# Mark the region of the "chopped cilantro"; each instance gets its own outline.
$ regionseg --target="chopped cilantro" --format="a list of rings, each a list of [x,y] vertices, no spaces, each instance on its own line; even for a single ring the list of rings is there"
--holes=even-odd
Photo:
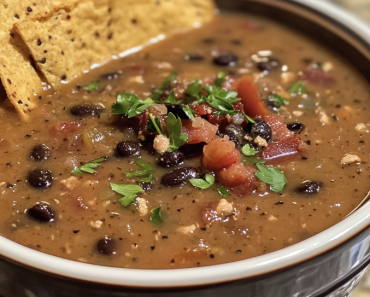
[[[156,118],[154,119],[152,114],[149,114],[149,119],[147,122],[147,126],[146,124],[147,131],[151,133],[156,132],[159,134],[163,135],[165,134],[162,127],[161,128],[161,123],[159,118]]]
[[[227,197],[231,195],[230,194],[228,190],[226,188],[222,187],[218,187],[217,190],[217,191],[219,194],[220,195],[223,197]]]
[[[266,167],[261,164],[256,165],[258,169],[255,173],[258,179],[265,183],[270,185],[270,189],[275,192],[277,193],[281,193],[282,192],[284,187],[287,183],[287,180],[282,171],[275,167]]]
[[[249,122],[253,124],[257,123],[251,118],[243,111],[242,112],[244,116],[248,121]]]
[[[143,192],[143,191],[142,187],[138,185],[122,184],[117,184],[111,183],[110,185],[112,190],[115,192],[124,196],[120,199],[119,200],[122,206],[126,207],[133,202],[136,197],[136,195]]]
[[[189,180],[190,183],[195,187],[202,189],[207,189],[211,187],[214,184],[215,180],[214,176],[210,174],[205,174],[205,179],[196,179],[194,178]]]
[[[145,182],[152,182],[153,180],[153,167],[149,164],[145,162],[140,159],[135,160],[135,164],[142,168],[142,170],[135,171],[127,173],[126,172],[126,177],[141,177],[140,180],[140,181]]]
[[[319,61],[319,62],[316,63],[316,65],[317,69],[321,70],[325,70],[323,68],[323,63]]]
[[[187,105],[186,104],[183,108],[184,113],[186,114],[191,121],[194,121],[195,120],[194,115],[194,114],[198,113],[197,112],[193,110]]]
[[[101,81],[96,81],[92,82],[83,88],[87,91],[90,92],[92,92],[98,90],[98,89],[100,82]]]
[[[182,126],[181,119],[176,117],[173,113],[169,113],[166,121],[169,139],[170,139],[170,146],[168,150],[168,152],[172,152],[176,150],[187,142],[188,138],[188,134],[182,134]]]
[[[176,73],[171,73],[163,82],[159,89],[155,92],[152,95],[153,100],[160,103],[163,101],[161,101],[161,97],[162,95],[164,90],[168,87],[169,87],[176,77],[177,76]]]
[[[217,77],[214,83],[214,86],[218,88],[221,88],[223,83],[226,82],[226,76],[224,72],[219,72],[217,75]]]
[[[151,98],[148,98],[144,100],[139,99],[136,95],[129,93],[122,93],[117,96],[116,103],[112,104],[111,110],[112,114],[122,114],[129,117],[130,118],[136,116],[140,114],[155,103]]]
[[[306,94],[306,87],[304,82],[302,81],[297,81],[297,82],[293,84],[289,90],[289,93],[293,94],[297,94],[301,95]]]
[[[268,100],[271,102],[273,102],[276,107],[279,108],[284,105],[288,105],[289,104],[289,100],[286,99],[279,95],[275,94],[271,94],[268,96]]]
[[[83,166],[72,171],[71,173],[75,175],[80,175],[84,173],[84,172],[88,173],[93,174],[97,172],[95,169],[96,168],[101,165],[99,164],[107,160],[107,157],[102,157],[97,159],[96,159],[84,164]]]
[[[254,157],[247,157],[246,159],[248,163],[253,164],[251,165],[260,164],[264,164],[265,162],[264,160]]]
[[[181,104],[179,103],[183,100],[178,100],[176,99],[174,91],[171,91],[168,97],[165,101],[160,101],[161,104]]]
[[[201,83],[200,84],[198,79],[196,79],[196,80],[189,84],[188,88],[187,86],[186,94],[190,95],[192,97],[196,98],[198,101],[202,95],[201,96],[200,92],[202,88],[202,84]]]
[[[258,153],[258,150],[256,150],[251,147],[250,146],[249,144],[245,144],[242,148],[242,153],[246,156],[252,156]]]
[[[150,218],[150,221],[155,224],[158,225],[162,222],[163,222],[162,217],[161,211],[161,207],[158,207],[151,210],[151,212],[152,214]]]

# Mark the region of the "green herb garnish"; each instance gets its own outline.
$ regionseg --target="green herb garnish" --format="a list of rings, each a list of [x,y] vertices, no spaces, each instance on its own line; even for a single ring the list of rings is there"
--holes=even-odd
[[[282,171],[275,167],[266,167],[260,164],[256,165],[258,169],[255,173],[258,179],[265,183],[270,185],[270,189],[275,192],[277,193],[281,193],[282,192],[284,187],[287,183],[287,180]]]
[[[154,118],[152,114],[149,114],[149,119],[147,122],[147,126],[146,124],[147,131],[151,133],[156,132],[159,134],[163,135],[165,134],[162,127],[161,128],[161,123],[159,118]]]
[[[87,91],[90,92],[92,92],[98,90],[98,89],[100,82],[101,81],[96,81],[92,82],[83,88]]]
[[[181,119],[176,117],[173,113],[169,113],[166,121],[168,134],[170,142],[170,148],[169,146],[168,152],[172,152],[176,150],[187,142],[188,138],[188,134],[182,134],[182,126]]]
[[[226,74],[223,72],[219,72],[217,75],[217,77],[214,83],[214,86],[218,88],[221,88],[223,83],[226,82]]]
[[[194,178],[189,180],[189,181],[193,186],[204,190],[209,188],[214,184],[215,180],[214,176],[210,174],[205,174],[205,178],[203,179],[196,179]]]
[[[220,195],[223,197],[227,197],[231,195],[230,194],[228,190],[226,188],[222,187],[218,187],[217,190],[217,191],[219,194]]]
[[[249,122],[253,124],[257,123],[251,118],[243,111],[242,112],[244,116],[248,121]]]
[[[289,104],[289,100],[286,99],[279,95],[275,94],[271,94],[268,96],[268,100],[274,103],[274,105],[278,108],[279,108],[284,105],[288,105]]]
[[[95,169],[96,168],[101,165],[99,164],[107,160],[107,157],[102,157],[97,159],[96,159],[84,164],[83,166],[72,171],[71,173],[75,175],[80,175],[84,173],[84,172],[87,173],[93,174],[97,172]]]
[[[195,98],[200,101],[202,94],[200,94],[202,88],[202,84],[201,83],[200,84],[198,79],[196,79],[196,80],[189,84],[188,88],[187,86],[186,94],[190,95],[190,96]]]
[[[171,91],[168,97],[165,101],[161,101],[158,103],[165,104],[181,104],[179,103],[183,100],[178,100],[176,99],[174,91]]]
[[[139,99],[136,95],[129,93],[122,93],[117,96],[116,103],[112,104],[111,110],[112,114],[118,114],[118,115],[122,114],[129,117],[129,118],[134,117],[140,114],[155,103],[151,98],[148,98],[144,100]]]
[[[318,69],[323,71],[324,70],[323,67],[323,63],[319,61],[319,62],[316,63],[317,70]]]
[[[134,201],[137,195],[138,194],[143,192],[143,191],[142,187],[138,185],[122,184],[117,184],[111,183],[110,185],[112,190],[117,193],[122,195],[125,196],[118,200],[121,204],[122,206],[126,207]]]
[[[251,147],[250,146],[249,144],[245,144],[242,148],[242,153],[246,156],[252,156],[258,153],[258,150],[256,150]]]
[[[194,114],[198,113],[197,112],[193,110],[187,105],[186,104],[183,108],[184,113],[185,113],[190,120],[193,121],[195,120]]]
[[[289,93],[293,94],[297,94],[301,95],[306,94],[306,87],[304,82],[302,81],[297,81],[297,82],[293,84],[289,90]]]
[[[246,159],[248,163],[252,164],[253,165],[258,164],[262,164],[267,163],[263,160],[255,157],[247,157]]]
[[[162,103],[161,98],[162,95],[164,90],[168,87],[169,87],[176,77],[177,76],[176,73],[171,73],[163,82],[159,89],[155,92],[152,95],[153,100],[159,103]]]
[[[152,175],[154,170],[152,166],[149,164],[145,162],[140,159],[135,160],[135,164],[142,168],[142,170],[135,171],[127,173],[126,172],[126,177],[141,177],[140,180],[140,181],[145,182],[152,182],[153,180],[153,175]]]
[[[151,210],[151,212],[152,214],[150,218],[150,221],[155,224],[158,225],[163,222],[162,217],[161,211],[161,207],[158,207]]]

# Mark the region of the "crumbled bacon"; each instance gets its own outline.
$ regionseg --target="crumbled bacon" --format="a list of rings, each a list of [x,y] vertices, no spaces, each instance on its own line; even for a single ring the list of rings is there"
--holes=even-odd
[[[286,138],[279,141],[271,144],[263,151],[262,156],[264,160],[272,160],[279,159],[280,161],[284,159],[301,156],[301,154],[307,151],[308,145],[302,140],[296,136]]]

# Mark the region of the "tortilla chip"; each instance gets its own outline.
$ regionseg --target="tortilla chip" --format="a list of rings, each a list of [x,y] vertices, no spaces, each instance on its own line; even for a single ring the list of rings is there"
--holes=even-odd
[[[212,19],[215,9],[212,0],[84,0],[75,2],[75,6],[71,8],[60,6],[47,16],[33,20],[27,20],[16,24],[16,28],[29,48],[38,67],[51,85],[57,88],[92,68],[104,63],[127,50],[147,43],[156,37],[173,33],[180,30],[186,30]],[[41,45],[37,45],[37,40],[41,40]],[[62,2],[59,0],[51,0],[55,2]]]
[[[32,65],[30,58],[30,54],[28,49],[19,35],[12,30],[15,23],[28,19],[34,15],[41,13],[45,14],[49,12],[47,2],[47,0],[0,0],[0,78],[9,99],[23,118],[27,119],[27,114],[35,105],[36,98],[35,94],[41,90],[42,86],[42,81]]]

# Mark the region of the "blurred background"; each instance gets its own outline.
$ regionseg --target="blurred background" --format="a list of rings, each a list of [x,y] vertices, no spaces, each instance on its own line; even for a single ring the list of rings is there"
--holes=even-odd
[[[354,14],[365,22],[370,25],[370,0],[325,0],[328,1],[333,2]],[[358,287],[349,297],[370,297],[370,269],[367,274]]]

